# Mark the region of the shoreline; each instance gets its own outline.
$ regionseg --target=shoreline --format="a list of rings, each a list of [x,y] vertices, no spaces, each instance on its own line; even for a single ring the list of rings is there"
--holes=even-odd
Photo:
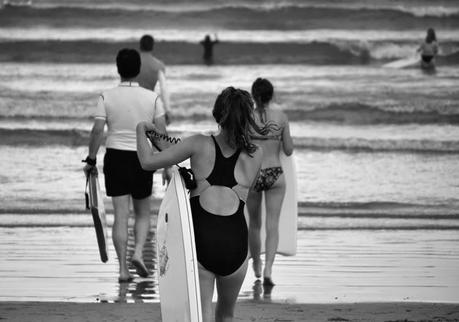
[[[263,287],[260,280],[255,278],[252,270],[248,271],[238,298],[239,302],[249,301],[279,303],[348,303],[371,302],[375,303],[400,302],[424,302],[459,303],[458,248],[457,231],[439,230],[414,231],[378,230],[300,230],[298,234],[297,256],[277,256],[272,275],[277,286],[268,289]],[[2,281],[1,301],[44,301],[92,303],[158,303],[160,299],[157,278],[156,247],[154,233],[150,232],[144,252],[144,260],[152,275],[148,278],[138,278],[132,266],[132,273],[135,278],[132,283],[118,284],[117,279],[118,265],[114,248],[109,239],[109,262],[101,263],[93,227],[38,228],[0,228],[3,238],[0,244],[0,254],[5,260],[0,263],[0,277]],[[129,229],[128,258],[133,254],[133,230]]]
[[[459,321],[459,304],[441,303],[407,302],[374,303],[326,304],[304,304],[274,303],[255,301],[238,301],[235,312],[235,321],[359,321],[390,322],[403,321],[433,321],[438,322],[445,321]],[[9,302],[0,302],[0,319],[7,321],[25,322],[30,321],[38,322],[67,321],[109,321],[113,322],[122,321],[161,321],[160,303],[117,303],[111,304],[101,303],[36,302]]]

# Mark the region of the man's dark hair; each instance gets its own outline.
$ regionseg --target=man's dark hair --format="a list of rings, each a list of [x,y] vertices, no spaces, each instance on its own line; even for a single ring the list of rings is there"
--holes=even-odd
[[[151,51],[153,50],[154,42],[154,38],[150,35],[143,35],[140,40],[140,50],[143,51]]]
[[[139,74],[141,65],[140,54],[134,49],[123,48],[119,51],[116,58],[116,62],[119,75],[123,78],[130,79],[128,78],[133,78]]]

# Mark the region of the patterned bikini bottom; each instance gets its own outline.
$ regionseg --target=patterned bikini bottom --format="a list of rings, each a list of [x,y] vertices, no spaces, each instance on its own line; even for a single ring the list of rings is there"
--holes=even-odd
[[[269,168],[261,169],[255,185],[254,190],[258,192],[269,190],[277,180],[283,172],[282,167],[271,167]]]

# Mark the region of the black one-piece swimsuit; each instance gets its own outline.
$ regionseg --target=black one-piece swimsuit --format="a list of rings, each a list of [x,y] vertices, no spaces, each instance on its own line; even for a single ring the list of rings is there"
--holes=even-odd
[[[232,274],[243,264],[247,257],[248,251],[248,231],[244,213],[244,208],[245,202],[239,198],[239,205],[237,210],[234,214],[226,216],[216,215],[209,212],[202,208],[198,195],[190,198],[194,229],[197,255],[199,263],[206,269],[220,276],[226,276]],[[241,151],[237,150],[233,155],[227,158],[224,157],[218,144],[213,136],[212,137],[215,147],[215,161],[213,169],[211,173],[205,180],[212,186],[222,186],[232,188],[238,185],[234,175],[235,166]]]

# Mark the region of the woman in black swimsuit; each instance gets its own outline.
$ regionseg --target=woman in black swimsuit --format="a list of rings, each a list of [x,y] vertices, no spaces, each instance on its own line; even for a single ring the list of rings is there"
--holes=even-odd
[[[204,321],[212,321],[212,300],[215,282],[217,287],[218,298],[215,315],[215,321],[232,321],[235,304],[247,270],[248,241],[248,230],[243,211],[249,191],[261,166],[262,158],[262,150],[252,143],[250,137],[252,129],[261,134],[266,134],[270,127],[258,127],[253,118],[253,103],[249,93],[229,86],[217,97],[213,110],[213,115],[221,130],[216,136],[194,135],[160,152],[156,152],[150,147],[145,131],[157,129],[150,122],[141,122],[137,127],[137,144],[139,159],[143,168],[151,170],[178,163],[190,158],[191,167],[198,186],[190,192],[190,201],[192,212],[198,261],[202,308]],[[159,140],[158,145],[164,143]]]

